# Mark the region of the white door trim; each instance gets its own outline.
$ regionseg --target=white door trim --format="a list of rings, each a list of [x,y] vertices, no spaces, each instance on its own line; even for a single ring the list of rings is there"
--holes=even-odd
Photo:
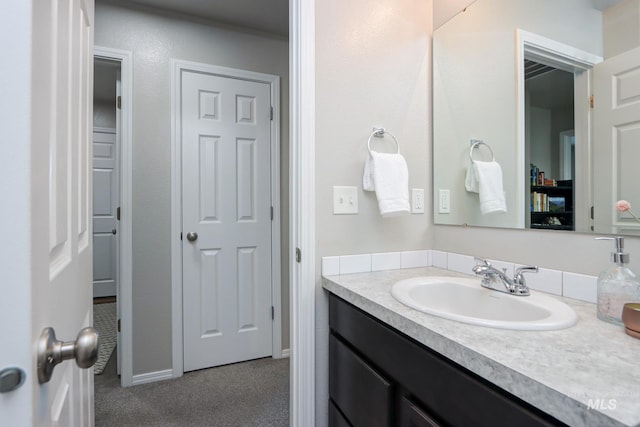
[[[120,307],[120,311],[122,358],[119,362],[121,367],[121,386],[125,387],[133,385],[133,338],[132,277],[132,146],[133,137],[132,133],[133,65],[133,55],[130,51],[94,46],[94,57],[107,59],[120,62],[122,95],[121,108],[120,175],[120,202],[121,214],[120,221],[119,284],[118,303]]]
[[[173,59],[171,70],[172,93],[171,110],[172,136],[171,140],[172,154],[171,166],[172,174],[171,196],[172,216],[171,224],[172,290],[172,365],[173,377],[181,377],[184,371],[183,354],[183,322],[182,242],[180,238],[182,230],[182,186],[181,133],[180,112],[177,106],[181,98],[181,71],[192,71],[264,83],[269,85],[273,112],[273,118],[271,129],[271,201],[274,211],[273,220],[271,224],[272,242],[271,253],[272,275],[271,279],[272,303],[275,313],[272,325],[272,349],[273,357],[282,357],[281,277],[280,260],[280,163],[279,159],[280,147],[280,101],[279,76],[212,65]]]
[[[315,0],[289,0],[290,98],[290,209],[290,296],[291,306],[290,321],[291,353],[290,378],[290,426],[315,426],[315,386],[315,295],[316,291],[315,224]],[[300,261],[296,262],[296,247],[301,253]],[[326,410],[326,401],[320,406]]]

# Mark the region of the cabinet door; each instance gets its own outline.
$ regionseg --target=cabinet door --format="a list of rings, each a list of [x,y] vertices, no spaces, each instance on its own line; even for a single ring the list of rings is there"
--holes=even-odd
[[[439,427],[442,425],[439,424],[424,411],[403,395],[400,399],[399,423],[398,424],[399,427]]]
[[[329,393],[332,400],[353,427],[376,427],[391,426],[391,408],[393,404],[393,392],[391,384],[337,338],[330,334],[329,347]]]
[[[329,427],[352,427],[349,423],[339,411],[331,400],[329,402]]]

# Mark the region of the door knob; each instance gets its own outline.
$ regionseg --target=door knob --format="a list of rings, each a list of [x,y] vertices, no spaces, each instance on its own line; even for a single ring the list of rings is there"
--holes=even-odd
[[[195,232],[188,232],[186,236],[188,241],[193,242],[197,240],[198,236],[199,235]]]
[[[78,366],[84,369],[89,368],[94,365],[98,357],[99,335],[97,331],[90,327],[83,328],[79,333],[75,341],[64,342],[57,340],[53,328],[48,327],[43,330],[38,341],[37,369],[39,383],[44,384],[50,380],[55,366],[65,360],[74,358]]]
[[[0,370],[0,393],[7,393],[15,390],[21,386],[25,382],[26,374],[22,369],[15,367],[11,367]]]

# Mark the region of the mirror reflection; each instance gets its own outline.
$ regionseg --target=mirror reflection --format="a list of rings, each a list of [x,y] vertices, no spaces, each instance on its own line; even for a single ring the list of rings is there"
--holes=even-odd
[[[635,164],[640,156],[640,38],[640,2],[636,0],[478,0],[433,32],[434,120],[434,219],[436,224],[443,224],[632,234],[640,232],[640,223],[628,212],[615,211],[615,201],[625,199],[640,213],[640,192],[636,189],[640,172]],[[506,210],[486,210],[487,203],[499,197],[504,199]],[[469,191],[469,176],[480,181],[479,191]],[[484,172],[488,166],[501,172],[501,180]],[[470,150],[474,141],[481,141],[486,145]]]

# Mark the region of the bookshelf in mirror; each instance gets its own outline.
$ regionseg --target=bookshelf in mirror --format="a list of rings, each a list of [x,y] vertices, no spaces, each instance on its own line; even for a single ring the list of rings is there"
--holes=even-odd
[[[566,230],[574,230],[574,212],[573,195],[574,189],[572,180],[547,180],[540,181],[530,187],[530,228],[537,229]]]

